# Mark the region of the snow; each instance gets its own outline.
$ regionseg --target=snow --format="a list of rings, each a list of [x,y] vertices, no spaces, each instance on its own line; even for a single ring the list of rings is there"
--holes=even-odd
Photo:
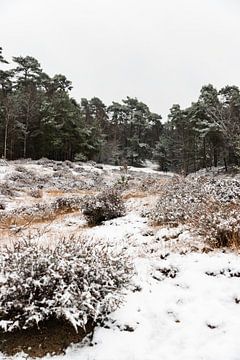
[[[198,246],[198,239],[189,231],[188,227],[182,225],[174,228],[164,226],[158,227],[151,226],[146,219],[140,215],[142,208],[146,202],[152,203],[156,195],[151,195],[146,198],[131,198],[126,201],[127,214],[123,217],[107,221],[102,225],[90,228],[86,227],[86,223],[79,214],[70,214],[55,220],[49,227],[50,231],[43,234],[39,239],[46,242],[55,234],[54,239],[60,232],[63,236],[71,232],[77,234],[81,233],[88,239],[100,242],[104,241],[116,249],[125,248],[126,252],[133,258],[136,270],[130,289],[126,291],[124,302],[119,309],[111,313],[104,327],[96,327],[91,346],[86,343],[71,346],[66,351],[65,355],[54,356],[55,360],[217,360],[240,360],[240,344],[239,340],[240,326],[240,271],[239,253],[215,251],[209,253],[191,252],[192,244]],[[103,169],[97,169],[88,164],[82,164],[84,171],[101,174],[108,170],[110,177],[115,171],[119,171],[119,167],[107,165],[103,165]],[[166,175],[149,168],[135,168],[129,167],[129,171],[151,174]],[[12,171],[10,167],[0,167],[0,180]],[[19,354],[13,358],[20,360],[28,357],[23,354]],[[35,172],[42,172],[41,167],[35,165]],[[76,176],[80,174],[73,169],[72,171]],[[1,353],[0,360],[6,359]],[[43,360],[52,359],[50,355]],[[71,313],[66,314],[71,318]]]
[[[240,360],[240,344],[238,340],[238,335],[240,331],[240,304],[236,303],[235,299],[240,297],[239,277],[232,277],[222,274],[222,269],[229,269],[233,272],[240,272],[239,255],[232,253],[223,253],[219,251],[210,254],[192,253],[181,255],[177,253],[172,253],[164,259],[135,256],[135,264],[137,272],[133,280],[133,284],[140,287],[140,291],[128,291],[124,305],[110,315],[107,324],[109,328],[97,328],[93,338],[93,346],[75,345],[67,349],[66,355],[53,357],[57,360],[152,360],[160,359],[169,360]],[[96,232],[101,238],[108,234],[108,239],[118,242],[129,229],[131,220],[138,225],[131,227],[131,236],[141,236],[141,232],[147,225],[136,215],[132,214],[124,218],[125,225],[120,233],[113,230],[119,226],[119,219],[95,229],[91,229],[91,236]],[[162,276],[161,269],[176,268],[176,274],[174,278]],[[15,359],[23,359],[24,355],[19,354]],[[51,359],[48,355],[44,360]],[[114,240],[110,235],[115,234]],[[128,251],[132,252],[130,246]]]
[[[93,340],[94,347],[84,346],[74,346],[68,349],[65,355],[54,357],[58,360],[152,360],[160,359],[169,360],[236,360],[240,358],[240,344],[238,340],[238,336],[240,329],[240,305],[235,304],[234,297],[240,296],[239,279],[221,276],[213,277],[205,273],[210,270],[218,270],[223,267],[235,267],[240,268],[238,256],[231,254],[215,253],[211,255],[203,254],[190,254],[186,255],[172,254],[165,260],[150,261],[146,259],[137,259],[136,264],[138,274],[135,280],[143,289],[139,292],[129,292],[124,305],[112,314],[109,320],[110,328],[98,328],[95,332]],[[152,272],[159,267],[172,265],[180,270],[174,279],[168,277],[159,282],[152,277]],[[132,331],[127,331],[130,327]]]
[[[238,340],[238,336],[240,329],[240,306],[234,302],[234,297],[240,294],[240,290],[236,293],[239,286],[239,278],[212,277],[205,274],[210,269],[217,269],[230,264],[239,268],[239,260],[237,255],[216,253],[212,255],[200,254],[178,255],[180,254],[171,255],[168,259],[151,263],[147,260],[137,260],[138,280],[142,287],[142,291],[128,294],[125,305],[110,316],[113,324],[109,329],[98,328],[93,339],[94,347],[87,347],[75,346],[67,350],[66,356],[57,356],[56,359],[69,360],[154,360],[158,359],[173,360],[236,360],[240,358],[240,344]],[[150,276],[154,267],[163,265],[167,263],[176,266],[180,270],[175,279],[167,278],[162,281],[156,281]],[[133,328],[132,332],[124,331],[127,325]]]

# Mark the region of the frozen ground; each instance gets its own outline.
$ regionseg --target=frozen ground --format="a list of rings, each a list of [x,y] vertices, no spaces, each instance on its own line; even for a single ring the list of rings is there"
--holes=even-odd
[[[221,360],[240,359],[240,344],[238,340],[238,336],[240,329],[240,307],[237,303],[240,295],[239,284],[239,278],[221,275],[213,276],[207,275],[206,272],[217,272],[224,268],[240,272],[239,258],[232,254],[224,254],[218,253],[210,255],[202,254],[171,255],[165,260],[150,261],[146,259],[135,260],[138,273],[137,282],[143,290],[137,292],[131,292],[127,295],[125,305],[111,316],[108,323],[109,327],[96,329],[93,341],[94,347],[82,347],[78,346],[68,349],[65,356],[55,357],[64,360],[72,359],[85,360],[155,360],[159,359],[170,360]],[[164,277],[159,269],[173,267],[179,271],[175,278]]]
[[[92,342],[93,346],[89,346],[88,342],[68,348],[65,355],[55,356],[55,360],[217,360],[240,360],[240,344],[239,340],[240,326],[240,265],[238,253],[217,251],[206,253],[201,252],[205,245],[184,226],[173,228],[151,226],[145,218],[141,216],[142,211],[152,205],[156,200],[156,194],[147,192],[140,192],[136,190],[128,193],[125,198],[127,210],[126,216],[106,222],[100,226],[88,228],[81,214],[77,212],[60,216],[52,221],[31,225],[31,231],[38,233],[40,241],[49,241],[62,235],[79,234],[92,238],[103,239],[112,246],[123,247],[134,259],[136,270],[130,289],[126,291],[125,301],[119,309],[110,315],[104,327],[96,328]],[[105,166],[101,169],[94,169],[89,165],[83,171],[105,173],[105,181],[115,181],[119,175],[117,168]],[[24,196],[24,192],[18,194],[21,203],[31,204],[35,200]],[[11,237],[18,236],[12,231],[5,229],[4,243]],[[53,172],[45,168],[39,169],[40,165],[30,165],[35,172]],[[47,186],[44,190],[45,201],[54,196],[54,192],[48,193]],[[148,170],[161,180],[167,175]],[[149,171],[137,169],[137,176],[142,172],[146,177]],[[18,354],[14,359],[23,359],[27,357],[23,354]],[[11,207],[18,206],[13,197]],[[21,235],[27,233],[29,229],[21,229]],[[9,167],[5,170],[5,175],[11,171]],[[97,191],[97,187],[93,187],[90,191]],[[2,354],[0,360],[7,359]],[[52,358],[48,356],[43,359]]]

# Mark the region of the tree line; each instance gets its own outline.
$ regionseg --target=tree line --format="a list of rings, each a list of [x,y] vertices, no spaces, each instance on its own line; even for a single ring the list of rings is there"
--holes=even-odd
[[[0,154],[7,159],[29,158],[36,159],[43,157],[58,160],[76,160],[80,161],[93,160],[99,162],[118,164],[126,163],[139,166],[147,159],[157,161],[161,170],[168,170],[188,173],[199,169],[213,166],[224,165],[227,170],[230,165],[239,165],[240,157],[240,92],[237,86],[228,86],[218,91],[211,85],[204,86],[201,90],[199,99],[186,109],[182,109],[176,104],[171,108],[167,121],[162,123],[161,115],[151,112],[147,105],[135,98],[128,97],[120,102],[112,102],[111,106],[107,106],[97,97],[90,99],[82,98],[79,104],[71,95],[72,84],[62,73],[51,77],[43,71],[39,62],[35,58],[28,56],[24,57],[20,56],[12,59],[14,67],[5,71],[1,65],[0,74]],[[0,47],[0,65],[9,64],[3,56]]]

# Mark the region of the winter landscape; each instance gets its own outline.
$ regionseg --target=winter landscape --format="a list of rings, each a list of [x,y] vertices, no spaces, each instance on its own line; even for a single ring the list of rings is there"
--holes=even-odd
[[[0,0],[0,314],[0,360],[240,360],[240,74],[239,70],[240,52],[238,45],[240,2],[236,0],[69,0]]]
[[[46,159],[35,161],[1,161],[1,288],[0,303],[1,327],[0,338],[2,353],[1,358],[50,357],[55,354],[56,359],[128,360],[133,359],[227,359],[238,359],[240,351],[237,335],[239,330],[240,300],[239,284],[240,270],[238,250],[239,244],[240,204],[240,175],[226,175],[224,169],[203,170],[185,177],[171,173],[163,173],[150,168],[122,167],[89,163],[58,162]]]

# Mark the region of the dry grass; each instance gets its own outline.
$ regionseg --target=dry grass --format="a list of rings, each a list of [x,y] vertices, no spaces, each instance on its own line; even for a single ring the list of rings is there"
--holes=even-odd
[[[228,247],[238,249],[240,248],[240,203],[228,204],[222,204],[211,199],[201,206],[198,211],[194,214],[190,223],[192,227],[196,228],[201,235],[211,244],[211,246],[219,248],[224,247]]]
[[[55,220],[58,216],[76,213],[80,211],[82,201],[82,197],[59,197],[50,202],[39,202],[30,206],[23,206],[18,208],[11,211],[4,211],[1,213],[0,224],[0,229],[7,229],[14,226],[24,226],[26,227],[32,224],[41,223],[47,221],[51,221]]]
[[[45,197],[55,197],[64,196],[67,194],[68,196],[81,195],[83,196],[88,195],[93,195],[97,193],[97,191],[95,190],[77,190],[69,192],[70,191],[65,191],[57,189],[51,189],[49,190],[43,190]]]
[[[149,195],[145,192],[137,191],[128,191],[122,194],[123,201],[124,200],[128,200],[134,198],[144,198],[148,196]]]
[[[44,192],[47,196],[54,197],[63,196],[67,193],[66,192],[58,189],[54,190],[45,190]]]

